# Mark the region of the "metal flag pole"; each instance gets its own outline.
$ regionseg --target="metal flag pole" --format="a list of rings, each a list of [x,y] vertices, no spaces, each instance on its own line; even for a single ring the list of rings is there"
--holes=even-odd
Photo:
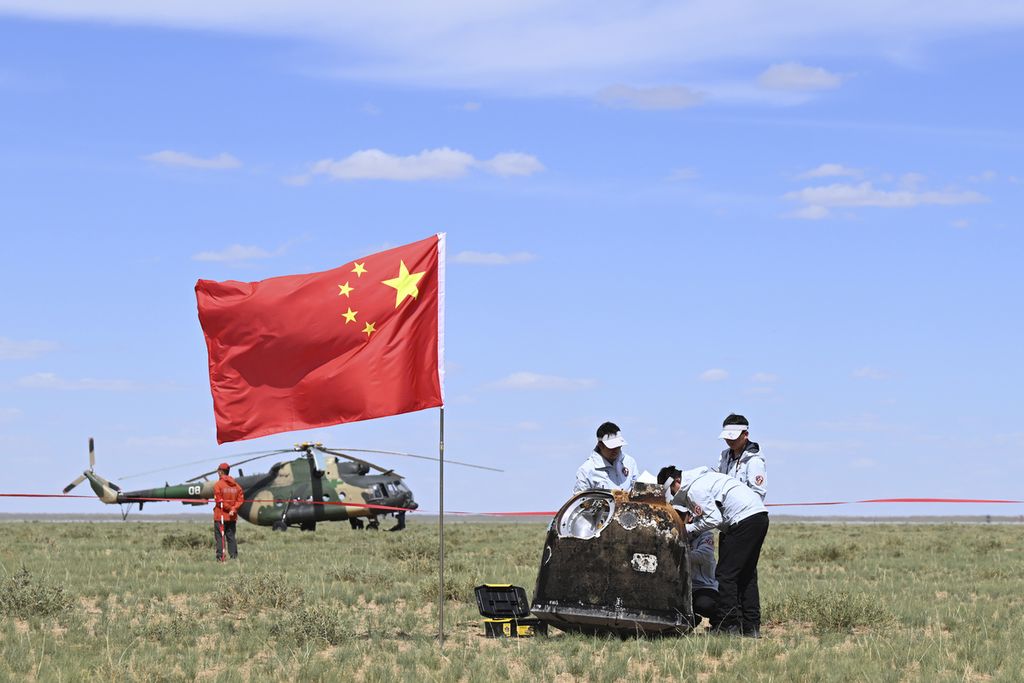
[[[445,596],[444,563],[445,546],[444,541],[444,408],[443,405],[440,409],[439,454],[439,467],[440,471],[439,482],[439,605],[438,618],[439,622],[438,633],[439,647],[443,650],[444,640],[444,612]]]

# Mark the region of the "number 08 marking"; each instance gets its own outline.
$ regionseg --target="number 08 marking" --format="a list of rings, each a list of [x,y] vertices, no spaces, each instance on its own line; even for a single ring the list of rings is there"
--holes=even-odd
[[[199,495],[201,492],[201,485],[191,486],[188,489],[188,495]]]

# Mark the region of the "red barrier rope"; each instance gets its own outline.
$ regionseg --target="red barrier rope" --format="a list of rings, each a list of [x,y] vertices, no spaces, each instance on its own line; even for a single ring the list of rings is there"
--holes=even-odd
[[[903,498],[883,498],[848,501],[803,502],[785,503],[766,503],[766,507],[828,506],[861,504],[917,504],[924,503],[947,504],[1024,504],[1024,500],[1005,499],[931,498],[901,497]],[[313,505],[328,505],[353,507],[391,512],[416,512],[412,509],[392,506],[334,501],[311,501],[292,499],[279,499],[261,500],[251,499],[242,502],[275,503],[293,503]],[[554,517],[558,511],[518,511],[484,512],[446,511],[446,515],[463,516],[537,516]],[[97,499],[97,496],[85,495],[57,494],[0,493],[0,497],[19,498]],[[210,503],[209,499],[151,497],[134,497],[122,503],[143,502],[167,502]]]

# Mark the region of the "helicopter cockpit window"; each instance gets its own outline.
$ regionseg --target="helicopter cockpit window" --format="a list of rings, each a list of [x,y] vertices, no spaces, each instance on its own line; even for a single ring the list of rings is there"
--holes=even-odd
[[[556,518],[555,523],[559,536],[586,539],[597,537],[609,522],[614,512],[615,504],[611,494],[603,492],[592,491],[582,494],[571,502],[567,508]]]

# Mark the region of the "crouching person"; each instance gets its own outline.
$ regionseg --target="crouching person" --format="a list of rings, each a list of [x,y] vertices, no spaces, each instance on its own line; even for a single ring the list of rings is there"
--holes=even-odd
[[[686,507],[693,516],[693,521],[685,525],[688,537],[694,539],[715,528],[719,529],[719,555],[715,576],[717,580],[719,597],[716,613],[716,631],[756,638],[760,637],[760,605],[756,570],[761,549],[769,527],[768,513],[759,495],[733,477],[701,467],[680,472],[679,479],[672,478],[666,481],[673,496],[672,504]]]
[[[712,628],[716,628],[718,623],[717,609],[719,601],[718,581],[715,577],[716,565],[714,549],[715,545],[714,537],[712,531],[707,531],[689,540],[692,590],[692,603],[695,616],[707,618]]]
[[[689,553],[689,565],[692,589],[691,601],[695,617],[695,625],[699,624],[701,618],[707,618],[713,629],[717,624],[717,607],[719,599],[718,582],[716,578],[715,544],[713,532],[709,530],[688,539]],[[677,468],[670,466],[661,469],[658,476],[658,483],[664,486],[668,480],[679,481],[682,474]],[[682,518],[684,524],[692,522],[694,518],[685,507],[679,506],[677,510]]]

